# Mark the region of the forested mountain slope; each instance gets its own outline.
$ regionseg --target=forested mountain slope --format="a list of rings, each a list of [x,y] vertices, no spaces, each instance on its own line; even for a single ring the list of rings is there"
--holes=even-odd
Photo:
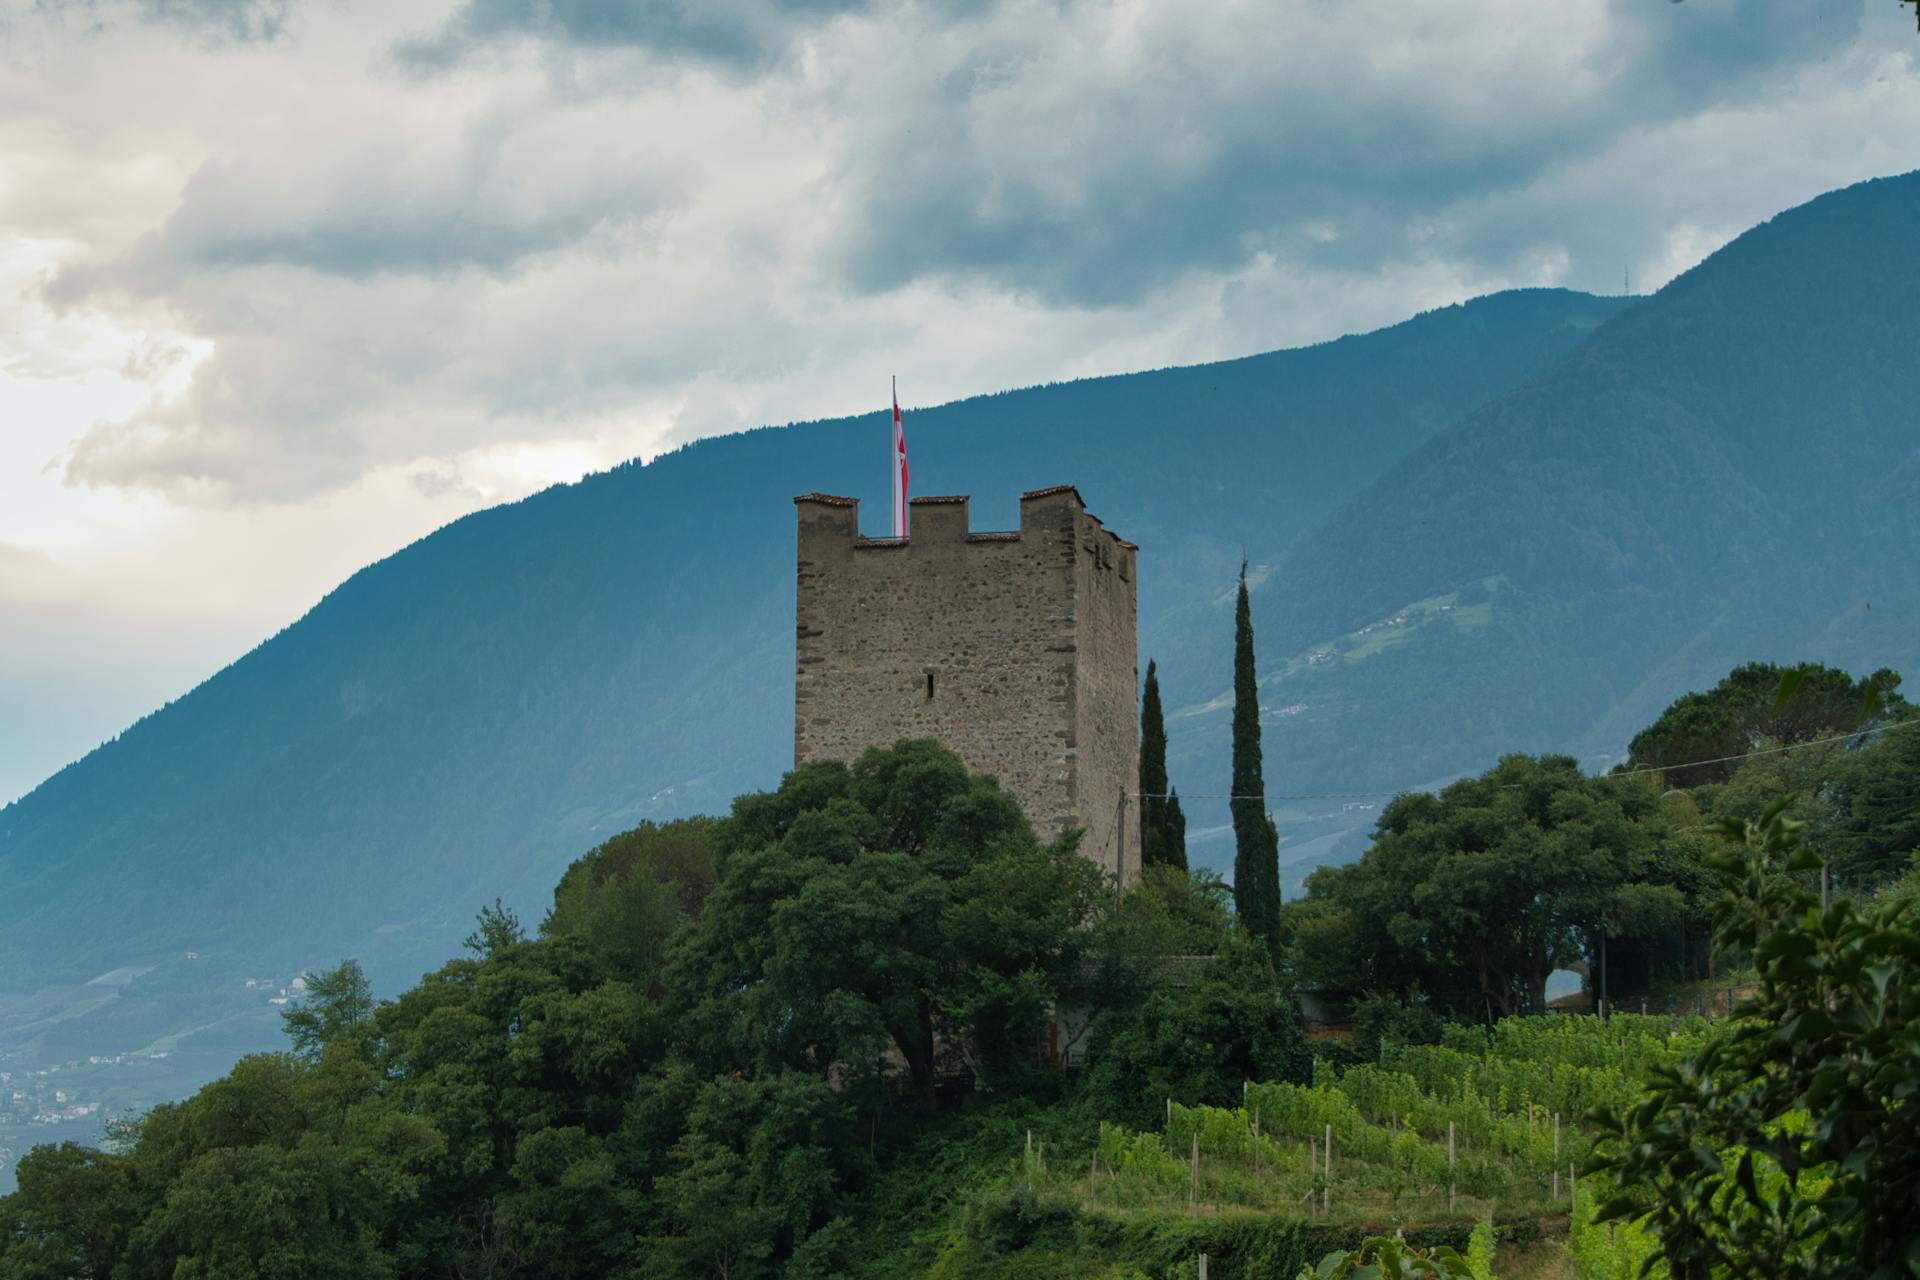
[[[1331,790],[1415,783],[1512,750],[1616,751],[1680,691],[1706,687],[1743,660],[1821,660],[1862,672],[1885,666],[1920,675],[1920,238],[1920,174],[1836,191],[1755,228],[1651,298],[1629,307],[1551,369],[1432,438],[1286,554],[1254,598],[1272,706],[1305,708],[1268,721],[1269,788],[1304,780]],[[1284,662],[1332,649],[1320,662]]]
[[[719,438],[466,518],[356,575],[290,628],[0,813],[0,995],[195,950],[208,960],[275,971],[359,954],[383,986],[412,977],[456,946],[477,906],[500,892],[535,918],[560,869],[586,847],[637,820],[720,808],[737,792],[773,786],[790,760],[794,493],[810,490],[882,495],[887,430],[878,414]],[[1622,301],[1531,290],[1437,311],[1375,334],[1232,362],[1051,386],[957,402],[908,418],[916,491],[972,493],[981,527],[1012,527],[1019,490],[1071,480],[1113,528],[1142,545],[1142,656],[1159,655],[1171,697],[1197,696],[1225,675],[1226,614],[1214,606],[1243,554],[1270,561],[1445,424],[1529,378],[1619,309]],[[1225,734],[1189,753],[1189,790],[1226,754]],[[138,982],[114,999],[74,1006],[81,1020],[122,1016]]]

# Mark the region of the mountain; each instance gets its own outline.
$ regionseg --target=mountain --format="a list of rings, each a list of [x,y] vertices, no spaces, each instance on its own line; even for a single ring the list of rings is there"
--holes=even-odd
[[[1291,772],[1329,790],[1360,790],[1441,775],[1508,750],[1569,750],[1606,761],[1680,692],[1708,687],[1740,661],[1817,659],[1863,673],[1882,666],[1920,674],[1920,313],[1920,173],[1832,192],[1750,231],[1652,297],[1625,309],[1549,369],[1431,437],[1284,554],[1255,594],[1270,705],[1302,709],[1268,721],[1269,788]]]
[[[1233,574],[1248,556],[1263,683],[1268,788],[1279,811],[1289,889],[1312,863],[1351,855],[1387,793],[1482,768],[1503,750],[1572,750],[1602,767],[1672,698],[1752,659],[1920,671],[1920,360],[1920,174],[1836,191],[1755,228],[1647,300],[1597,299],[1553,290],[1502,294],[1310,349],[986,396],[911,415],[915,479],[926,492],[971,492],[980,528],[1012,526],[1019,490],[1072,480],[1114,530],[1140,543],[1141,654],[1160,661],[1172,766],[1200,861],[1227,862],[1224,804]],[[273,1037],[273,993],[301,968],[358,955],[388,991],[451,953],[480,905],[499,895],[534,920],[567,860],[634,820],[721,809],[736,792],[772,786],[790,758],[794,493],[883,494],[884,414],[716,438],[464,519],[358,574],[268,643],[0,812],[0,1068],[64,1061],[63,1090],[96,1088],[123,1101],[175,1096]]]
[[[454,949],[478,907],[499,894],[533,918],[568,860],[636,819],[721,810],[737,792],[773,786],[790,760],[794,493],[881,493],[886,427],[878,415],[719,437],[462,519],[351,578],[293,626],[0,813],[0,997],[126,970],[124,983],[0,1009],[0,1046],[36,1037],[42,1048],[136,1048],[185,1018],[182,1006],[142,998],[189,951],[219,983],[359,955],[384,985],[410,978]],[[909,428],[919,489],[971,493],[980,527],[1013,527],[1020,490],[1071,480],[1117,531],[1141,544],[1142,656],[1158,655],[1171,690],[1197,690],[1223,673],[1227,639],[1216,605],[1244,551],[1274,559],[1446,424],[1528,378],[1576,345],[1624,304],[1560,291],[1521,291],[1431,313],[1386,330],[1294,352],[991,395],[911,414]]]

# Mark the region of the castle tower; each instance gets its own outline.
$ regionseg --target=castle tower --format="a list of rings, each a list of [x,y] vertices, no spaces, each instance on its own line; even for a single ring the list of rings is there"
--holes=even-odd
[[[1019,801],[1043,840],[1071,827],[1083,828],[1081,851],[1127,882],[1138,876],[1140,861],[1137,718],[1136,547],[1103,528],[1071,485],[1023,493],[1018,532],[971,532],[966,497],[915,497],[908,539],[865,539],[858,534],[857,500],[814,493],[796,498],[798,524],[795,761],[855,759],[866,748],[908,737],[936,738],[974,770],[993,775]]]

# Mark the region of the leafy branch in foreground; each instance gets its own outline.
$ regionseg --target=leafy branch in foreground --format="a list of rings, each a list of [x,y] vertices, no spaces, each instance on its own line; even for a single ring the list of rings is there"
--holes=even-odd
[[[1656,1069],[1647,1096],[1622,1115],[1598,1115],[1604,1137],[1592,1166],[1629,1190],[1600,1208],[1601,1220],[1646,1219],[1676,1280],[1715,1277],[1862,1277],[1873,1280],[1920,1276],[1920,1058],[1920,988],[1909,975],[1920,956],[1920,935],[1908,903],[1899,899],[1862,906],[1841,898],[1823,912],[1807,875],[1821,865],[1781,800],[1756,820],[1722,824],[1730,844],[1710,861],[1730,887],[1715,916],[1716,947],[1750,954],[1759,980],[1730,1029],[1675,1065]]]
[[[1442,1246],[1426,1254],[1397,1239],[1378,1237],[1368,1239],[1357,1250],[1328,1254],[1315,1270],[1302,1269],[1297,1280],[1444,1280],[1472,1280],[1475,1274],[1468,1262],[1453,1249]]]

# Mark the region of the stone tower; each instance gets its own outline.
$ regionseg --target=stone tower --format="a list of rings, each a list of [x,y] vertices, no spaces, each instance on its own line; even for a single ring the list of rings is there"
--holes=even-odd
[[[1019,801],[1043,840],[1073,826],[1084,829],[1081,851],[1127,882],[1139,875],[1140,855],[1137,718],[1136,547],[1103,528],[1071,485],[1023,493],[1017,532],[971,532],[966,497],[914,497],[909,538],[863,538],[858,534],[857,500],[814,493],[795,498],[798,518],[795,762],[855,759],[864,749],[906,737],[934,738],[957,753],[972,770],[993,775]]]

